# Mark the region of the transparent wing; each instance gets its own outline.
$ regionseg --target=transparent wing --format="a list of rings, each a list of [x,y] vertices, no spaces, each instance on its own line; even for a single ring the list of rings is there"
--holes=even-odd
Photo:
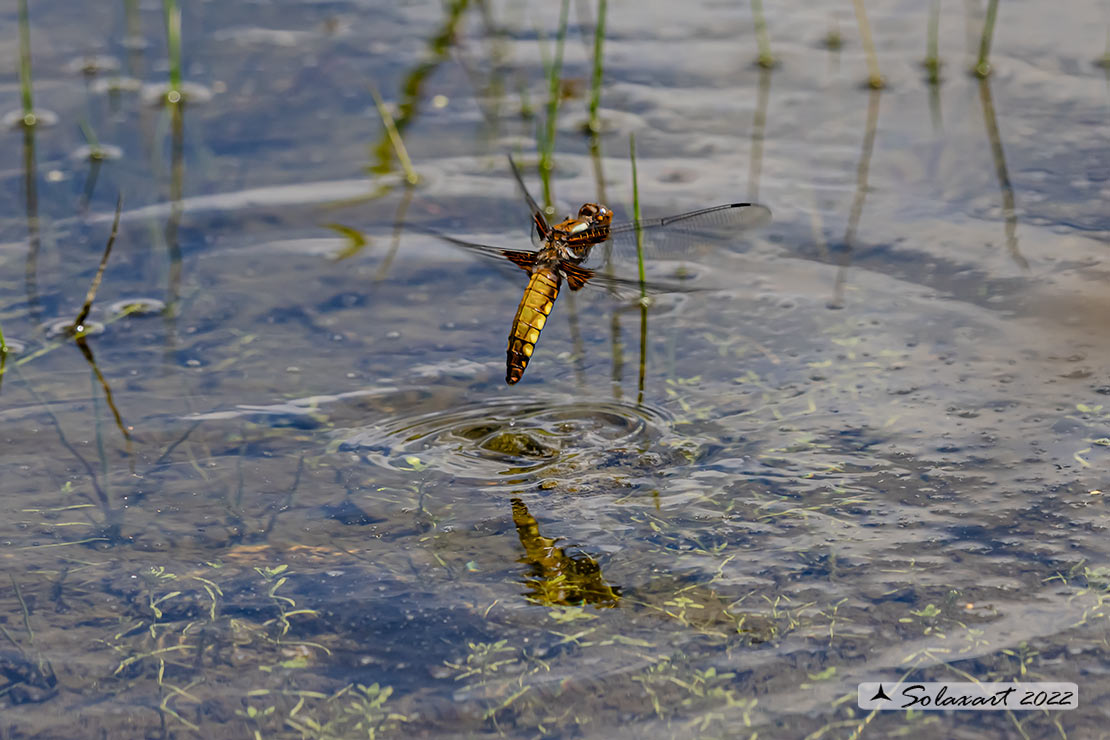
[[[543,212],[528,190],[517,165],[510,153],[508,160],[517,185],[528,203],[530,209],[533,226],[532,232],[533,244],[537,238],[542,242],[547,240],[550,230]]]
[[[603,228],[589,229],[575,236],[585,242],[597,242],[592,250],[590,263],[603,262],[610,257],[616,262],[636,259],[637,232],[642,232],[646,256],[664,258],[688,257],[704,246],[718,246],[741,238],[745,232],[771,222],[771,211],[763,205],[747,203],[733,203],[706,208],[663,218],[620,223],[609,227],[607,240]]]
[[[435,237],[467,252],[484,258],[493,263],[505,274],[510,277],[519,276],[522,270],[529,274],[535,259],[536,252],[521,250],[512,250],[465,240],[418,226],[410,225],[412,229]],[[606,271],[581,268],[586,274],[585,285],[611,293],[625,299],[639,295],[640,285],[638,278],[621,274],[612,274]],[[645,281],[644,286],[645,293],[654,294],[677,292],[695,292],[706,288],[695,284],[685,284],[656,281]]]

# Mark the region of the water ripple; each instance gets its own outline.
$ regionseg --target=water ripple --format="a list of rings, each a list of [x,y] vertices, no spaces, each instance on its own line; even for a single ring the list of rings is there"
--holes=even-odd
[[[661,439],[669,433],[671,420],[665,411],[651,406],[609,401],[534,401],[504,400],[473,403],[442,411],[398,417],[358,431],[344,440],[341,449],[357,452],[372,464],[397,470],[432,470],[458,477],[512,483],[595,474],[631,463],[641,469],[664,465],[668,456],[659,452]]]

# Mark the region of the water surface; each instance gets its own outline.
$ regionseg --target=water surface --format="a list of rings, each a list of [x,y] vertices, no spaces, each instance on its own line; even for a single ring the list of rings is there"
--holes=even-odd
[[[535,156],[559,7],[529,3],[200,5],[183,8],[184,76],[211,96],[168,108],[146,102],[168,78],[161,8],[142,7],[135,20],[145,46],[128,45],[124,7],[85,12],[61,1],[32,4],[35,104],[58,114],[56,126],[9,131],[0,182],[0,323],[12,347],[0,380],[0,564],[0,699],[4,737],[99,737],[892,737],[1098,737],[1102,731],[1110,548],[1105,543],[1110,414],[1107,275],[1107,75],[1093,62],[1105,48],[1104,7],[1013,2],[1001,8],[988,81],[966,76],[983,19],[977,3],[941,7],[942,85],[931,89],[920,66],[929,13],[916,2],[866,4],[887,89],[867,91],[865,61],[851,9],[798,2],[765,4],[776,69],[759,69],[750,9],[726,4],[610,3],[597,157],[584,133],[595,6],[572,8],[552,184],[559,215],[599,198],[627,216],[632,198],[628,135],[636,134],[639,193],[645,215],[660,216],[719,202],[758,200],[774,210],[773,225],[710,248],[654,256],[649,275],[705,289],[659,296],[649,309],[593,290],[561,296],[522,383],[504,385],[504,342],[524,278],[442,244],[406,222],[512,248],[527,248],[527,216],[503,155],[517,151],[538,194]],[[855,709],[858,681],[1077,681],[1081,708],[1068,713],[874,713]],[[76,315],[107,238],[117,193],[124,199],[120,233],[90,317],[104,329],[79,344],[47,330]],[[394,110],[421,184],[408,190],[368,90],[373,82]],[[81,120],[120,156],[90,163]],[[73,63],[95,53],[119,63],[87,77]],[[0,111],[19,109],[18,76],[8,70]],[[5,57],[17,59],[14,10],[7,10]],[[822,44],[831,28],[845,39],[840,51]]]

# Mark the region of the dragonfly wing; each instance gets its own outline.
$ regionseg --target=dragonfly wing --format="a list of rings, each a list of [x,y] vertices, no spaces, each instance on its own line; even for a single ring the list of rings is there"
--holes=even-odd
[[[530,274],[535,263],[536,253],[531,251],[521,250],[512,250],[468,241],[429,229],[414,225],[408,225],[412,229],[439,239],[473,254],[478,255],[496,263],[499,267],[507,268],[506,273],[517,274],[512,268],[513,264]]]
[[[540,241],[546,241],[550,234],[550,230],[543,212],[528,190],[523,180],[523,178],[515,161],[510,154],[508,158],[511,169],[517,184],[528,204],[531,212],[531,216],[534,228],[534,237],[538,236]]]
[[[739,238],[743,232],[762,226],[771,220],[771,211],[760,204],[736,203],[702,209],[664,218],[621,223],[610,227],[608,243],[594,247],[594,255],[603,252],[617,260],[636,259],[637,230],[642,233],[646,255],[650,257],[680,257],[692,255],[702,246],[724,244]],[[598,240],[604,236],[599,228],[598,233],[584,232],[579,238]]]
[[[649,295],[678,292],[690,293],[706,289],[702,286],[655,281],[646,281],[642,283],[637,279],[614,275],[602,270],[586,268],[563,260],[560,264],[560,269],[570,288],[576,291],[588,285],[608,292],[622,299],[638,298],[642,293]]]

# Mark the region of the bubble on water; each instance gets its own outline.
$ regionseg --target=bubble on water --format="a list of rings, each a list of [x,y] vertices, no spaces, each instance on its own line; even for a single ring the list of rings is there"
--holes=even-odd
[[[47,324],[45,331],[47,337],[53,339],[71,336],[95,336],[103,333],[106,327],[103,323],[87,319],[82,325],[75,327],[72,318],[58,319]]]
[[[140,317],[158,315],[165,311],[166,303],[158,299],[143,297],[121,299],[107,306],[110,315],[124,315]]]

